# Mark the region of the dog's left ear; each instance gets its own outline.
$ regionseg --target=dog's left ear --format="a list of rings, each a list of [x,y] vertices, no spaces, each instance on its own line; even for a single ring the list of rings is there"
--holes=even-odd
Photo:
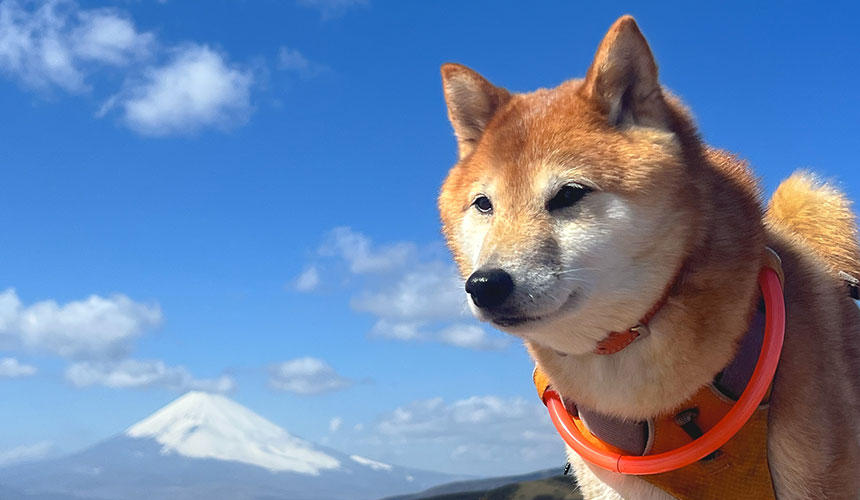
[[[632,16],[627,15],[618,19],[611,27],[598,47],[595,58],[586,75],[582,90],[586,98],[595,102],[606,116],[610,124],[614,126],[640,125],[668,129],[669,125],[668,108],[664,100],[659,82],[657,65],[647,42]]]

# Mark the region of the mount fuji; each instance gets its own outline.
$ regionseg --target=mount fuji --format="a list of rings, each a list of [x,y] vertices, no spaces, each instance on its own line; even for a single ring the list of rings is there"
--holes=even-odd
[[[118,435],[67,457],[0,468],[0,497],[61,500],[141,500],[145,499],[210,500],[362,500],[413,492],[463,477],[395,466],[325,448],[293,436],[280,427],[226,397],[202,392],[189,392]]]

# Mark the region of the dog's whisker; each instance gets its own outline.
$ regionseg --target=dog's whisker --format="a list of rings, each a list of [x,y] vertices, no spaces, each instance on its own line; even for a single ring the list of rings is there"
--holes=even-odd
[[[583,271],[596,270],[596,268],[577,268],[573,269],[569,269],[555,272],[552,274],[559,275],[567,274],[571,273]]]
[[[583,279],[570,276],[567,276],[563,277],[558,278],[563,281],[569,281],[584,282],[588,282],[588,280]]]

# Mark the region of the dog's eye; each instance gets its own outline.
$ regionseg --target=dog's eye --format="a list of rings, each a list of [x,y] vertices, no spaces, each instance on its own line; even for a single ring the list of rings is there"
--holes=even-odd
[[[493,208],[492,204],[488,197],[481,195],[476,198],[473,202],[472,205],[476,207],[479,212],[483,213],[491,213]]]
[[[547,210],[552,211],[572,206],[583,198],[591,189],[578,184],[572,184],[562,187],[552,199],[548,201],[546,206]]]

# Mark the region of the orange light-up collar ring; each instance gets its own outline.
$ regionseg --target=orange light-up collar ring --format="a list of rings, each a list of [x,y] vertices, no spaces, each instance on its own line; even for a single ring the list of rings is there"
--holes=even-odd
[[[748,421],[766,395],[775,373],[783,344],[785,325],[785,307],[781,284],[777,272],[765,266],[759,273],[758,280],[765,303],[765,330],[762,348],[750,381],[741,396],[724,417],[713,427],[698,438],[687,444],[673,450],[657,454],[641,456],[620,454],[597,447],[584,436],[574,421],[580,419],[570,415],[565,408],[559,394],[550,388],[543,393],[543,400],[548,409],[553,423],[565,442],[587,462],[613,472],[632,475],[649,475],[672,471],[693,463],[711,454],[731,439]]]

